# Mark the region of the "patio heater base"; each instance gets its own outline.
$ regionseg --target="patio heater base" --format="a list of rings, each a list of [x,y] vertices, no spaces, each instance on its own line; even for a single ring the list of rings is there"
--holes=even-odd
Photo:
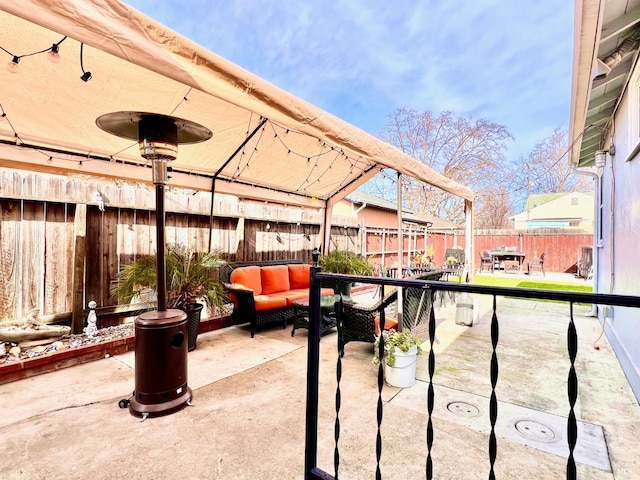
[[[129,411],[131,415],[142,418],[163,416],[174,413],[189,405],[192,398],[192,390],[187,386],[183,393],[183,394],[171,401],[155,404],[146,405],[132,399],[129,405]]]
[[[130,415],[146,418],[171,414],[187,406],[192,398],[192,392],[187,383],[187,315],[183,310],[172,309],[164,311],[151,311],[138,316],[135,321],[135,390],[129,406]]]

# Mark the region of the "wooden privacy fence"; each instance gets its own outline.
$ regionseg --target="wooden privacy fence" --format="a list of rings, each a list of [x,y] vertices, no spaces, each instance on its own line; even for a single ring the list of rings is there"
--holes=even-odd
[[[82,315],[89,300],[95,300],[99,307],[116,306],[116,299],[110,296],[109,290],[121,266],[141,256],[155,254],[155,199],[151,185],[107,181],[90,177],[52,175],[0,168],[0,321],[21,319],[36,308],[44,321],[65,321],[71,319],[71,311]],[[305,209],[240,199],[226,195],[215,195],[213,213],[211,217],[212,193],[180,190],[168,188],[166,198],[166,240],[202,250],[209,249],[209,230],[212,236],[211,246],[227,253],[228,261],[261,261],[293,258],[308,261],[313,249],[320,246],[321,209]],[[546,271],[575,271],[580,245],[592,245],[592,235],[573,233],[565,230],[520,232],[509,231],[476,231],[474,267],[478,269],[480,251],[498,245],[517,246],[525,251],[525,262],[536,254],[546,253]],[[388,227],[381,231],[361,225],[357,217],[337,217],[333,216],[330,249],[339,248],[380,257],[373,260],[390,267],[397,260],[398,231]],[[434,265],[443,265],[446,248],[465,245],[464,231],[407,235],[406,230],[403,239],[406,265],[412,252],[432,250]]]
[[[581,247],[587,245],[593,245],[593,234],[563,229],[538,229],[525,231],[507,230],[475,230],[474,235],[475,256],[473,263],[475,269],[479,271],[480,263],[480,251],[485,250],[491,250],[495,247],[502,246],[512,246],[525,254],[524,261],[525,267],[528,261],[545,253],[545,271],[553,272],[576,273],[578,260],[581,255]],[[460,245],[464,245],[465,239],[463,234],[457,238]]]
[[[108,292],[121,266],[141,256],[155,254],[155,201],[153,187],[146,185],[108,181],[87,177],[51,175],[0,168],[0,320],[20,320],[36,308],[44,321],[70,320],[72,311],[83,313],[89,300],[95,300],[100,308],[117,304]],[[257,261],[293,258],[308,260],[314,248],[320,246],[320,225],[322,214],[320,209],[304,209],[240,199],[226,195],[215,195],[214,215],[210,216],[212,193],[169,189],[166,196],[166,241],[187,245],[200,251],[209,249],[209,230],[212,236],[211,246],[225,252],[229,261]],[[360,251],[359,226],[354,218],[339,218],[332,230],[332,245]]]
[[[124,208],[107,208],[102,212],[96,205],[85,208],[72,204],[0,199],[2,254],[0,258],[0,320],[20,320],[35,308],[46,321],[66,320],[75,309],[85,310],[87,302],[94,299],[100,307],[116,305],[118,301],[110,295],[109,291],[122,265],[130,263],[140,256],[155,255],[155,217],[152,211]],[[260,261],[294,258],[306,261],[310,259],[312,250],[320,245],[319,225],[214,217],[212,223],[213,247],[225,253],[228,260]],[[208,250],[210,221],[209,216],[166,212],[166,242],[188,245],[200,251]],[[333,228],[334,238],[341,239],[341,245],[357,243],[358,229],[342,226]],[[80,264],[80,272],[73,269]],[[78,293],[79,301],[73,294]],[[74,281],[79,287],[74,289]]]
[[[482,250],[492,250],[499,246],[515,247],[518,252],[524,252],[524,267],[528,261],[545,253],[545,271],[577,273],[579,260],[583,255],[584,247],[593,245],[593,234],[560,229],[537,229],[524,231],[510,230],[474,230],[474,258],[466,262],[478,272],[480,267],[480,254]],[[441,266],[446,263],[446,250],[457,247],[464,249],[466,244],[465,231],[435,232],[429,231],[427,235],[411,235],[405,230],[403,238],[403,265],[408,265],[416,252],[423,252],[427,249],[435,266]],[[395,266],[399,263],[397,254],[398,240],[397,230],[389,227],[376,229],[366,226],[366,256],[387,267]]]

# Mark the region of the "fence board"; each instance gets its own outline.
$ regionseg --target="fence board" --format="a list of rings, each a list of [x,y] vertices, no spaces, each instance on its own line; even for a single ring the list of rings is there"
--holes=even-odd
[[[124,209],[118,209],[118,228],[117,232],[118,238],[118,249],[117,256],[119,264],[133,262],[135,259],[136,235],[136,231],[133,227],[136,221],[135,217],[136,213],[134,210]]]
[[[155,219],[152,223],[152,214],[150,211],[140,210],[135,210],[134,223],[133,227],[136,235],[136,241],[133,254],[136,259],[139,256],[150,255],[156,253],[155,240]]]
[[[103,238],[104,274],[103,278],[105,283],[100,288],[101,302],[99,305],[110,305],[116,300],[111,298],[110,291],[110,285],[116,282],[119,269],[118,240],[118,232],[119,228],[118,221],[118,214],[120,209],[106,209],[106,212],[101,212],[104,216],[104,226],[105,234]]]
[[[85,276],[85,298],[87,303],[92,300],[96,301],[100,307],[105,305],[101,303],[101,294],[100,296],[101,284],[95,280],[104,278],[104,273],[102,265],[103,253],[102,239],[103,223],[103,218],[98,209],[87,207],[86,226],[86,265]]]
[[[45,314],[44,310],[45,242],[44,204],[24,200],[22,204],[22,212],[20,225],[21,231],[21,248],[20,255],[25,260],[21,273],[20,282],[16,293],[21,299],[18,303],[23,307],[15,313],[20,317],[25,317],[32,309],[39,308],[41,314]]]
[[[0,255],[0,320],[14,320],[18,299],[16,295],[21,266],[22,264],[19,250],[20,242],[19,234],[20,216],[20,201],[10,200],[0,200],[0,245],[2,245],[2,251]],[[3,182],[7,182],[6,176]]]
[[[55,203],[46,203],[45,244],[44,258],[45,266],[44,289],[44,306],[43,315],[51,314],[57,312],[65,312],[71,310],[71,305],[68,301],[71,290],[71,278],[69,274],[69,270],[71,246],[67,233],[68,222],[66,205]]]

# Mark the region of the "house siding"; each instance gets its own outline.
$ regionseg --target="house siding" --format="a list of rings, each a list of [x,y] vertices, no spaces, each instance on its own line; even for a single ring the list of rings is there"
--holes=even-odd
[[[588,232],[592,232],[594,223],[594,212],[593,208],[594,204],[594,200],[593,196],[579,192],[573,192],[564,196],[540,205],[518,214],[513,217],[515,229],[556,228],[563,228],[581,230]],[[577,204],[573,204],[573,199],[577,199]],[[572,222],[578,222],[574,225],[571,225]]]
[[[602,172],[603,194],[602,243],[594,250],[594,260],[597,264],[596,271],[595,288],[598,292],[619,294],[638,295],[638,282],[640,278],[640,254],[638,248],[638,240],[640,233],[640,196],[637,189],[640,184],[640,157],[628,158],[635,145],[630,142],[629,121],[630,97],[626,93],[616,115],[616,128],[613,142],[616,147],[616,155],[612,157],[608,155],[606,164]],[[604,325],[605,332],[621,364],[637,398],[640,399],[640,330],[640,320],[636,310],[619,307],[612,309],[599,309],[599,319]],[[598,208],[597,204],[595,210],[597,216]]]

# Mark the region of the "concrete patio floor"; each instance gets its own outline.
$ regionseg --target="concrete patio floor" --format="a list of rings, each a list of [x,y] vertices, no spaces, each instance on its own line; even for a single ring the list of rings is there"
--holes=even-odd
[[[252,340],[246,327],[232,327],[199,335],[197,349],[188,354],[189,384],[194,394],[193,405],[169,416],[140,420],[117,406],[119,400],[128,397],[134,388],[133,352],[21,380],[0,386],[0,435],[4,449],[0,464],[3,479],[254,479],[303,479],[306,392],[307,330],[298,330],[293,338],[290,327],[259,330]],[[500,337],[497,350],[500,372],[496,389],[498,401],[496,478],[504,479],[559,479],[566,477],[566,418],[569,412],[566,383],[570,364],[566,348],[568,305],[498,298]],[[455,304],[436,308],[437,328],[434,350],[436,354],[433,462],[434,478],[458,480],[488,478],[489,467],[490,325],[490,297],[480,300],[480,321],[470,328],[455,324]],[[589,308],[575,307],[575,320],[579,342],[576,368],[579,381],[579,398],[575,410],[580,425],[576,457],[579,479],[640,479],[636,432],[640,430],[640,408],[605,337],[598,340],[599,350],[593,348],[602,328],[595,318],[583,316]],[[377,367],[372,364],[372,344],[348,343],[342,363],[340,426],[340,479],[375,478]],[[416,386],[404,389],[384,386],[383,446],[381,463],[382,479],[425,479],[427,409],[425,392],[428,385],[427,355],[418,357]],[[332,332],[321,339],[321,352],[318,467],[333,474],[337,335]]]

